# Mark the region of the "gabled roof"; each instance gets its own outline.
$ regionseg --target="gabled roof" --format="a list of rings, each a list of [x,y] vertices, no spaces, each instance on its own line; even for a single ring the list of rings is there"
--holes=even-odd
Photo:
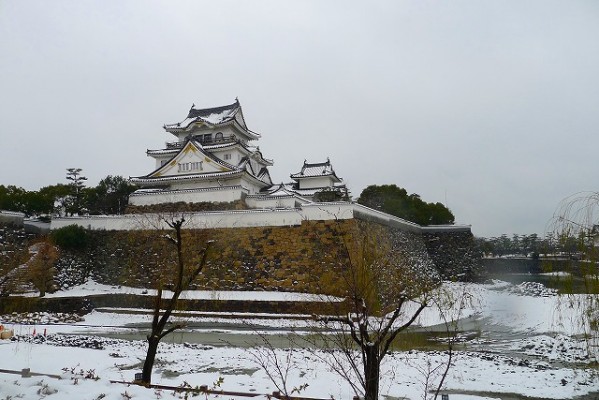
[[[131,177],[132,182],[143,185],[148,184],[164,182],[186,180],[199,180],[212,179],[220,177],[227,178],[238,176],[243,174],[264,185],[271,185],[272,183],[268,170],[265,166],[259,171],[254,171],[247,155],[236,165],[231,164],[214,156],[205,150],[203,146],[197,141],[190,137],[174,156],[161,166],[147,175],[136,177]],[[183,159],[185,164],[199,162],[204,164],[200,171],[191,171],[183,173],[173,173],[172,170]]]
[[[262,181],[272,184],[272,180],[269,172],[267,167],[263,167],[258,173],[258,174],[255,176]]]
[[[278,184],[280,185],[274,185],[268,188],[262,190],[259,195],[265,198],[276,197],[294,197],[299,200],[303,203],[307,203],[312,202],[307,198],[303,197],[302,195],[295,191],[290,188],[290,185],[283,183]]]
[[[337,182],[341,182],[341,178],[337,176],[329,160],[328,157],[326,162],[316,163],[309,163],[305,160],[302,168],[300,172],[290,175],[291,178],[295,180],[305,178],[330,176]]]
[[[138,177],[131,177],[134,181],[160,178],[164,178],[163,174],[173,167],[176,160],[181,158],[185,154],[191,151],[192,152],[197,153],[197,157],[198,161],[208,161],[216,165],[218,165],[221,173],[235,171],[239,171],[238,168],[224,161],[212,156],[210,153],[204,151],[202,146],[194,140],[188,140],[177,152],[174,156],[161,166],[147,175]],[[205,171],[204,173],[178,174],[179,175],[209,175]],[[210,174],[219,173],[215,171],[210,171]],[[174,175],[166,175],[169,176],[176,176]]]
[[[291,196],[296,195],[294,191],[288,189],[284,183],[279,183],[281,184],[273,186],[270,188],[267,189],[269,190],[263,190],[264,194],[268,194],[270,196]]]

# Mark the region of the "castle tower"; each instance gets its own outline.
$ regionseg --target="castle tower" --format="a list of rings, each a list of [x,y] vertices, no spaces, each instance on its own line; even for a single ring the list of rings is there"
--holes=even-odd
[[[147,155],[155,159],[155,170],[146,175],[131,178],[131,182],[137,185],[141,188],[130,196],[130,205],[146,205],[181,202],[193,203],[202,202],[233,202],[255,194],[273,185],[267,168],[273,165],[272,160],[265,159],[259,149],[252,144],[260,138],[260,134],[250,131],[245,122],[240,102],[236,100],[233,104],[219,107],[200,109],[192,106],[186,118],[179,123],[164,125],[164,129],[177,139],[172,142],[167,142],[165,148],[156,150],[147,150]]]

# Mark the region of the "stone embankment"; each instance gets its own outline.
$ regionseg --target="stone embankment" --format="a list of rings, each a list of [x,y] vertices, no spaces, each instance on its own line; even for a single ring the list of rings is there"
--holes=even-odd
[[[432,232],[424,235],[373,222],[353,219],[347,220],[306,221],[297,226],[251,227],[187,230],[184,236],[185,255],[191,263],[208,240],[214,241],[206,268],[190,288],[205,290],[256,290],[319,293],[335,293],[350,263],[350,256],[366,251],[372,256],[390,259],[396,264],[432,265],[444,279],[471,280],[477,274],[478,262],[474,249],[472,234],[468,232]],[[89,231],[91,246],[80,253],[64,252],[58,266],[60,287],[79,284],[90,278],[99,283],[151,288],[158,282],[164,282],[170,272],[168,266],[173,264],[176,250],[160,237],[164,232],[149,231]]]

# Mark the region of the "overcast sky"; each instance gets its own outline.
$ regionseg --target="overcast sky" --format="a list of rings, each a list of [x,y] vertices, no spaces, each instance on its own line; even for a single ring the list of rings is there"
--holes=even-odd
[[[162,129],[162,124],[183,121],[191,105],[209,107],[231,104],[238,96],[249,128],[263,135],[258,144],[265,157],[275,160],[271,172],[274,182],[289,181],[289,174],[298,172],[305,158],[313,163],[329,158],[356,198],[369,184],[396,184],[430,202],[443,202],[455,213],[457,223],[470,224],[475,235],[488,236],[516,233],[542,233],[561,199],[578,191],[599,190],[599,2],[593,1],[246,1],[42,1],[0,0],[0,184],[13,184],[31,190],[65,181],[66,167],[80,167],[92,186],[107,175],[140,176],[153,171],[154,161],[146,156],[146,149],[157,149],[175,138]]]

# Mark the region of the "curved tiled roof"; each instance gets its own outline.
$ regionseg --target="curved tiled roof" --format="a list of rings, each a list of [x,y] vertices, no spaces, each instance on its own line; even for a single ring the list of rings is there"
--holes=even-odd
[[[172,175],[160,177],[151,177],[146,176],[136,177],[130,177],[131,181],[135,183],[151,183],[160,182],[175,181],[195,179],[197,180],[210,179],[227,176],[228,177],[240,175],[246,171],[239,170],[234,170],[232,171],[205,173],[184,174],[176,175]]]
[[[182,189],[171,190],[167,189],[138,189],[129,196],[138,196],[158,194],[173,193],[183,193],[204,192],[221,191],[235,189],[243,189],[242,185],[231,185],[227,186],[221,186],[204,188]]]
[[[239,113],[239,118],[242,122],[240,125],[250,138],[258,139],[261,135],[248,129],[245,124],[239,101],[237,99],[234,103],[223,106],[201,109],[195,108],[195,104],[191,107],[186,118],[182,122],[171,124],[165,124],[164,127],[167,131],[175,132],[179,132],[186,129],[195,122],[202,122],[214,126],[224,124],[228,124],[236,122],[236,117]]]
[[[332,176],[337,182],[341,182],[341,178],[337,176],[328,158],[326,162],[316,163],[309,163],[305,160],[300,172],[290,175],[291,178],[295,180],[303,178],[314,177]]]
[[[165,125],[165,128],[185,128],[193,122],[200,120],[214,125],[221,124],[233,120],[240,107],[239,103],[236,99],[236,102],[232,104],[224,106],[201,109],[196,109],[194,104],[189,111],[186,119],[178,123]]]
[[[148,149],[146,152],[147,155],[153,155],[178,154],[180,149],[174,148],[176,149],[162,149],[154,150]]]
[[[210,120],[210,117],[217,118],[218,115],[219,120],[223,122],[232,118],[240,106],[239,102],[236,98],[236,101],[229,105],[215,107],[202,109],[196,109],[194,104],[191,108],[188,114],[187,118],[196,118],[198,117],[206,120]]]

